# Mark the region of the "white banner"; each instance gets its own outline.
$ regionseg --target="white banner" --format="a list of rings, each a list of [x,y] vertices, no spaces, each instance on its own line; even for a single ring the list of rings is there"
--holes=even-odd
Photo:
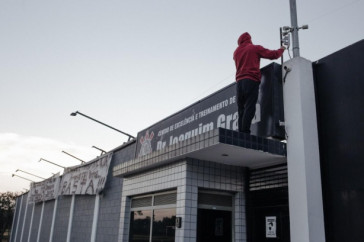
[[[112,153],[110,153],[104,156],[103,156],[92,162],[82,165],[74,167],[66,168],[62,177],[59,193],[59,195],[70,195],[75,194],[77,195],[88,194],[92,195],[100,193],[104,188],[106,181],[110,164],[112,157]]]
[[[36,203],[50,200],[55,199],[58,193],[58,189],[60,184],[60,179],[59,174],[57,174],[41,182],[34,183],[31,183],[30,188],[28,201],[32,203]]]

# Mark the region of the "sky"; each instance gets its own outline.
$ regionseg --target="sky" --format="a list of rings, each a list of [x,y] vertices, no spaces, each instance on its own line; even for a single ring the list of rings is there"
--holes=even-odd
[[[81,116],[71,117],[70,112],[78,111],[134,136],[140,131],[214,92],[234,82],[235,69],[232,54],[237,46],[237,39],[244,31],[251,34],[253,43],[272,49],[279,49],[279,27],[291,25],[289,0],[187,0],[183,1],[169,0],[53,0],[0,0],[0,191],[24,192],[29,187],[30,181],[11,175],[15,174],[36,181],[42,180],[21,171],[25,171],[46,178],[62,169],[38,159],[43,158],[65,166],[78,165],[79,161],[61,152],[65,151],[86,161],[91,160],[101,154],[93,146],[109,151],[127,141],[128,137]],[[364,38],[364,0],[297,0],[298,26],[309,24],[309,30],[299,30],[301,56],[314,62]],[[261,67],[267,65],[272,61],[262,60]],[[284,55],[285,60],[290,59],[286,51]]]

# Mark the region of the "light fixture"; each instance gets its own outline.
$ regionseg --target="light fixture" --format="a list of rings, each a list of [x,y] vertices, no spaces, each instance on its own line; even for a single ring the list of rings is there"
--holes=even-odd
[[[31,173],[18,169],[14,172],[18,172],[19,171],[25,173],[29,175],[31,175],[38,178],[43,179],[47,179],[42,177],[41,177]]]
[[[81,164],[86,163],[86,162],[75,156],[68,153],[69,152],[63,151],[62,152],[64,153],[82,162],[81,163]]]
[[[49,163],[62,168],[65,169],[66,167],[60,165],[50,161],[43,158],[39,158],[41,159],[37,162],[43,161],[42,160]]]
[[[12,174],[12,177],[16,176],[17,177],[27,180],[31,182],[36,182],[34,181],[29,179],[15,174]]]
[[[135,139],[135,137],[120,130],[113,127],[102,122],[95,119],[80,112],[79,111],[75,111],[70,114],[70,116],[76,116],[78,114],[92,120],[105,126],[112,129],[125,135],[129,137],[128,140],[129,142],[131,139]]]
[[[92,148],[94,148],[100,151],[101,151],[101,155],[106,154],[104,153],[108,153],[106,151],[102,149],[95,146],[92,146]]]

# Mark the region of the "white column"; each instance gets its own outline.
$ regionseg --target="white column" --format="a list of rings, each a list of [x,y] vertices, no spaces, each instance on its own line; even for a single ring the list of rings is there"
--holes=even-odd
[[[298,242],[325,242],[323,207],[322,196],[320,164],[316,112],[314,86],[313,80],[312,63],[304,58],[296,57],[284,63],[283,67],[290,69],[286,76],[284,87],[284,103],[285,123],[287,135],[287,152],[289,195],[290,227],[291,241]]]
[[[72,197],[70,209],[69,218],[67,234],[67,238],[66,242],[70,242],[71,233],[72,227],[73,218],[74,208],[75,199],[75,195],[73,193]]]
[[[37,238],[37,242],[39,242],[41,231],[43,216],[45,203],[43,200],[42,206],[40,218],[38,231]]]
[[[20,241],[23,241],[23,236],[25,224],[26,219],[27,215],[28,204],[28,200],[30,199],[27,199],[25,207],[25,212],[23,220],[22,232],[21,233]],[[29,193],[27,197],[27,198],[29,197]],[[30,227],[29,229],[31,229]]]
[[[91,238],[91,242],[95,242],[96,240],[96,236],[98,220],[99,210],[100,199],[100,195],[98,194],[96,194],[95,200],[94,211],[93,218],[92,229]]]
[[[33,203],[33,205],[31,217],[30,226],[29,225],[28,240],[26,241],[30,242],[31,233],[33,221],[34,215],[35,203]]]
[[[17,208],[15,211],[15,214],[13,218],[13,223],[14,225],[14,221],[16,217],[17,213],[19,213],[18,215],[16,228],[15,233],[16,233],[15,235],[14,242],[16,241],[17,236],[18,232],[18,228],[21,212],[22,208],[22,204],[23,198],[24,195],[22,195],[20,199],[20,210],[19,212]],[[12,228],[12,230],[10,240],[12,242],[13,233],[14,229],[13,225]],[[17,198],[17,202],[18,204],[18,200]]]
[[[54,229],[55,223],[56,214],[58,203],[58,196],[57,198],[56,196],[55,201],[53,212],[52,220],[51,229],[50,233],[49,242],[52,242],[53,238]]]

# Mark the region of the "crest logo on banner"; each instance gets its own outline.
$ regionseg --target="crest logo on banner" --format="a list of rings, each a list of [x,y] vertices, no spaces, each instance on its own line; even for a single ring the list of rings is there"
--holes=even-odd
[[[140,152],[139,151],[139,156],[143,156],[148,154],[152,152],[152,140],[154,136],[154,132],[150,132],[152,133],[150,135],[148,129],[145,134],[145,136],[141,136],[140,140],[139,140],[141,145]]]

